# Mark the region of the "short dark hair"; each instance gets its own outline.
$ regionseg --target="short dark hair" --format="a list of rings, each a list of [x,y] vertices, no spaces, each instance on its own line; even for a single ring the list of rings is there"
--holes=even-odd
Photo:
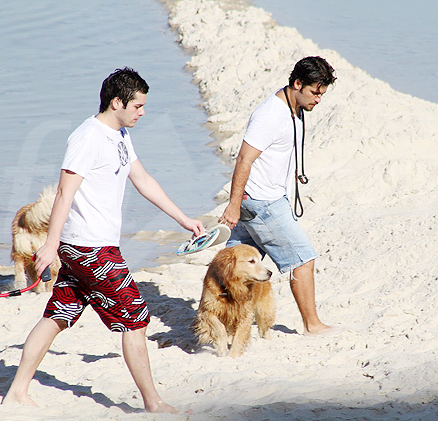
[[[318,86],[327,86],[334,83],[336,79],[334,75],[334,68],[324,59],[318,56],[309,56],[311,57],[306,57],[297,62],[289,78],[289,85],[291,88],[294,84],[295,80],[299,80],[303,86],[311,85],[317,82]]]
[[[137,92],[147,94],[149,90],[149,87],[145,80],[138,74],[138,72],[128,67],[121,69],[117,69],[112,73],[103,81],[100,93],[100,105],[99,112],[102,113],[106,111],[114,98],[119,98],[122,102],[125,108],[129,101],[133,100]]]

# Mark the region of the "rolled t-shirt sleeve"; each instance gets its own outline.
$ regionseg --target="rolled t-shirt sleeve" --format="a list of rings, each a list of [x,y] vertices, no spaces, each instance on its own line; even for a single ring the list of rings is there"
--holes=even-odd
[[[85,178],[95,164],[97,153],[97,145],[94,145],[90,139],[86,137],[81,136],[79,137],[68,138],[66,153],[62,165],[62,169],[71,171]]]

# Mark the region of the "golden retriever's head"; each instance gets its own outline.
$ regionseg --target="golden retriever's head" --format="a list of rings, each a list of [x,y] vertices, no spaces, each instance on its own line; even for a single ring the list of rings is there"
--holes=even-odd
[[[261,261],[261,256],[258,250],[251,246],[243,244],[221,250],[216,256],[210,264],[210,268],[219,284],[225,289],[230,291],[235,299],[240,295],[248,293],[248,287],[252,284],[266,282],[271,278],[272,272],[265,267]]]

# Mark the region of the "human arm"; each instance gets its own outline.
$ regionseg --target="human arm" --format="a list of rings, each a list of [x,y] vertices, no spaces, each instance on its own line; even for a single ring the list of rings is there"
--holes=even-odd
[[[129,178],[139,193],[145,198],[176,221],[184,228],[192,232],[197,236],[204,233],[204,228],[202,222],[198,220],[192,219],[186,216],[167,195],[159,184],[144,168],[140,161],[137,158],[131,165],[129,176]]]
[[[218,222],[226,224],[230,226],[230,228],[234,228],[240,217],[240,208],[244,191],[250,172],[252,164],[260,155],[261,151],[251,146],[245,141],[243,141],[239,154],[237,158],[232,180],[229,204],[224,211]]]
[[[35,263],[35,268],[38,276],[40,276],[44,269],[55,261],[63,227],[67,219],[75,193],[79,188],[84,178],[72,171],[62,170],[58,187],[51,214],[47,238],[45,243],[37,252]]]

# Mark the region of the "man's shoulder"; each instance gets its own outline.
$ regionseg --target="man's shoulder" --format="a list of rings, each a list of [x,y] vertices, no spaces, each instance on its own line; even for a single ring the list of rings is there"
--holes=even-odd
[[[80,125],[73,131],[68,140],[69,142],[74,141],[86,140],[96,136],[97,133],[99,133],[99,125],[96,120],[93,116],[88,118]]]
[[[271,95],[256,108],[251,115],[249,121],[249,125],[260,126],[258,125],[268,126],[272,128],[283,130],[285,125],[287,126],[290,122],[289,123],[290,114],[287,108],[283,103],[283,101],[274,94]]]
[[[276,94],[276,91],[268,97],[256,108],[252,114],[252,116],[257,117],[269,116],[275,119],[284,117],[288,112],[287,107],[283,102]]]

